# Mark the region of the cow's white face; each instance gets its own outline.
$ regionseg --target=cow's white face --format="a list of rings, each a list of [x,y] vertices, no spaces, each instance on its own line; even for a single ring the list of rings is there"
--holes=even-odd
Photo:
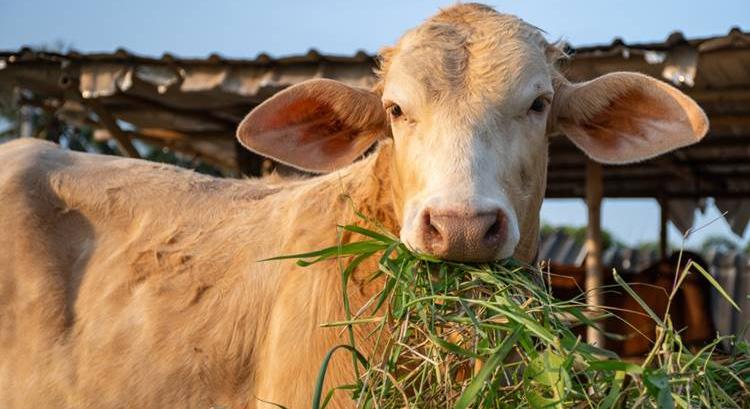
[[[532,257],[538,228],[539,209],[545,188],[547,155],[547,134],[550,130],[564,133],[593,159],[606,163],[624,163],[645,159],[701,139],[707,130],[707,120],[698,106],[681,92],[655,79],[634,73],[613,73],[585,83],[569,84],[553,66],[560,51],[547,43],[537,29],[512,16],[500,14],[485,6],[469,4],[448,8],[404,36],[395,47],[383,51],[379,83],[375,91],[359,90],[331,80],[312,80],[289,88],[254,109],[238,127],[238,138],[247,148],[305,170],[325,172],[349,165],[379,139],[393,137],[393,152],[390,176],[401,238],[410,248],[444,259],[463,261],[490,261],[521,253],[527,259]]]
[[[400,237],[410,248],[442,258],[464,261],[487,261],[513,255],[520,238],[522,225],[528,225],[528,219],[537,220],[544,187],[547,158],[546,124],[554,92],[552,77],[555,69],[547,59],[547,45],[537,31],[514,18],[495,14],[491,24],[476,24],[456,28],[439,19],[429,22],[406,35],[393,50],[387,52],[382,75],[382,103],[388,115],[395,146],[395,180],[401,223]],[[499,39],[498,27],[504,28],[504,37]]]

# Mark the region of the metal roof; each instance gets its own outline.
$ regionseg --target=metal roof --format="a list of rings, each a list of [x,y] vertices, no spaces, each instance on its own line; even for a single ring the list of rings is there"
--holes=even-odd
[[[155,58],[136,55],[122,49],[110,54],[54,53],[22,49],[14,52],[0,52],[0,86],[13,86],[25,89],[23,102],[53,110],[64,120],[103,127],[102,115],[128,124],[123,130],[123,135],[188,153],[225,169],[238,171],[241,155],[250,155],[237,149],[233,134],[237,124],[249,110],[281,89],[311,78],[332,78],[354,86],[367,87],[373,86],[376,57],[360,51],[350,56],[325,55],[313,50],[303,55],[276,58],[263,54],[251,59],[233,59],[214,54],[206,58],[181,58],[168,54]],[[587,80],[612,71],[638,71],[673,83],[697,101],[708,114],[711,124],[709,136],[700,143],[652,160],[624,166],[604,166],[604,197],[646,197],[693,200],[703,197],[716,197],[720,208],[734,208],[735,230],[741,234],[750,215],[750,205],[738,199],[750,198],[750,34],[733,28],[727,35],[687,40],[677,31],[662,42],[629,44],[617,39],[609,44],[567,49],[573,57],[561,69],[573,81]],[[555,136],[551,139],[547,198],[584,197],[586,157],[565,138]]]
[[[573,266],[583,268],[587,253],[584,242],[568,234],[561,229],[541,234],[538,256],[538,260],[560,265]],[[608,269],[614,268],[619,272],[625,274],[637,273],[661,259],[657,249],[642,249],[632,248],[615,244],[603,251],[602,258],[602,264]]]
[[[733,308],[713,286],[710,291],[710,310],[717,329],[721,335],[736,334],[750,340],[750,332],[748,328],[750,318],[750,255],[741,251],[722,249],[713,247],[703,254],[706,264],[704,266],[740,308],[740,312]],[[583,244],[561,230],[555,230],[541,236],[538,259],[550,266],[551,273],[572,278],[581,284],[585,273],[584,263],[586,256],[586,250]],[[614,269],[628,280],[632,280],[641,272],[660,261],[659,251],[648,249],[638,249],[614,245],[602,253],[602,264],[607,271]]]

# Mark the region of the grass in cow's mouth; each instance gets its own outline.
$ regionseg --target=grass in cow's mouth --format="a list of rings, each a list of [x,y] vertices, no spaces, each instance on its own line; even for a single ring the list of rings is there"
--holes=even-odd
[[[359,408],[422,408],[426,407],[467,408],[558,408],[581,407],[612,408],[699,408],[746,407],[750,399],[750,351],[747,343],[731,340],[734,347],[732,354],[719,358],[715,352],[721,337],[694,354],[682,345],[678,329],[672,326],[669,315],[658,317],[621,278],[616,276],[620,290],[630,293],[658,325],[658,337],[650,353],[641,364],[619,359],[614,353],[588,345],[573,333],[570,324],[591,325],[583,298],[566,301],[556,300],[551,294],[542,271],[511,260],[487,265],[472,265],[444,262],[412,253],[393,236],[356,226],[342,226],[344,230],[364,236],[363,240],[310,253],[283,257],[294,258],[303,266],[331,258],[342,259],[342,283],[345,287],[353,270],[369,257],[379,257],[378,268],[372,275],[386,278],[382,290],[371,300],[367,317],[350,310],[347,296],[342,301],[347,311],[347,321],[325,324],[349,330],[349,343],[331,350],[322,364],[312,408],[325,408],[334,393],[350,393]],[[356,383],[324,391],[323,382],[331,355],[349,352],[359,368]],[[376,326],[369,336],[380,346],[369,360],[359,353],[352,329],[359,325]],[[678,274],[677,288],[687,274],[703,274],[731,302],[724,292],[704,269],[689,262]]]

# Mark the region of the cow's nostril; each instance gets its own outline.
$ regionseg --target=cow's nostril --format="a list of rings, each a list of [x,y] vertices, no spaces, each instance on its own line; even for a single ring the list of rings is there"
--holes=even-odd
[[[444,259],[459,261],[483,261],[494,260],[505,239],[507,232],[507,219],[502,211],[475,212],[470,209],[466,211],[447,210],[435,211],[431,209],[425,209],[420,216],[418,239],[421,250]]]
[[[489,227],[485,233],[483,240],[485,245],[491,248],[497,247],[503,239],[504,231],[504,224],[505,218],[501,213],[497,215],[494,221]]]
[[[423,225],[426,229],[425,233],[426,239],[430,242],[438,242],[442,240],[442,235],[438,227],[434,225],[431,216],[429,212],[424,212],[423,219]]]
[[[485,239],[489,239],[493,238],[498,235],[499,235],[500,231],[500,225],[499,221],[495,221],[490,227],[488,230],[485,235]]]

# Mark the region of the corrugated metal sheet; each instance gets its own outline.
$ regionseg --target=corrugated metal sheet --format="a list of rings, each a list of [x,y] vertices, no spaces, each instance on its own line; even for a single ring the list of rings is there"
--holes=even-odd
[[[721,334],[736,334],[750,340],[748,329],[750,325],[750,271],[750,255],[732,251],[723,252],[717,251],[711,251],[705,256],[711,267],[711,274],[716,280],[730,295],[741,310],[739,311],[732,307],[716,289],[711,290],[711,309],[717,330]]]
[[[31,96],[23,102],[53,109],[65,120],[90,124],[96,124],[87,103],[94,99],[116,118],[132,125],[131,136],[189,152],[219,166],[237,169],[239,160],[234,140],[234,128],[250,109],[283,88],[311,78],[332,78],[355,86],[370,87],[375,80],[376,57],[362,52],[349,56],[324,55],[312,49],[304,55],[276,58],[262,54],[253,59],[229,59],[215,54],[205,58],[179,58],[169,54],[156,58],[138,56],[121,49],[112,54],[50,53],[24,49],[14,52],[0,52],[0,86],[18,86],[30,91]],[[562,69],[571,80],[581,81],[614,71],[638,71],[672,82],[699,102],[709,116],[712,125],[710,135],[701,143],[653,160],[625,166],[605,166],[605,197],[646,197],[695,200],[702,197],[718,197],[716,201],[732,211],[729,215],[733,230],[741,235],[750,217],[750,207],[737,200],[750,197],[750,34],[734,29],[723,36],[687,40],[679,33],[673,33],[663,42],[631,44],[616,40],[610,44],[568,49],[573,57]],[[557,137],[551,140],[547,197],[584,197],[586,157],[565,138]],[[691,207],[682,203],[680,215],[690,215]]]
[[[166,54],[159,58],[138,56],[121,49],[111,54],[94,54],[37,52],[27,48],[14,52],[0,52],[0,83],[22,85],[48,98],[63,98],[72,88],[84,98],[102,99],[117,117],[127,115],[135,125],[152,126],[158,122],[162,127],[185,131],[223,128],[213,117],[225,119],[224,129],[228,131],[251,107],[287,86],[312,78],[333,78],[354,86],[369,87],[374,83],[373,69],[376,64],[376,56],[359,52],[352,56],[323,55],[312,49],[304,55],[275,58],[262,54],[253,59],[228,59],[214,54],[205,59],[181,58]],[[686,40],[678,33],[673,33],[664,43],[628,44],[616,39],[612,44],[568,49],[574,57],[564,70],[571,80],[584,80],[616,70],[632,70],[671,80],[679,85],[694,83],[694,89],[716,90],[750,86],[750,36],[736,29],[721,37]],[[738,106],[728,106],[729,96],[713,95],[721,100],[717,111],[736,112]],[[157,118],[152,117],[154,108],[168,112]],[[704,101],[704,107],[713,109],[716,101]],[[192,120],[186,120],[184,115],[202,113]],[[740,111],[747,111],[746,104],[739,106]],[[731,53],[730,58],[723,58],[724,53]],[[679,57],[686,54],[692,58]]]
[[[587,252],[583,243],[559,229],[541,236],[537,260],[546,261],[556,264],[583,267]],[[636,249],[615,245],[603,251],[602,258],[603,265],[609,269],[613,268],[623,274],[637,273],[656,262],[660,260],[658,251],[650,249]]]
[[[733,250],[725,250],[713,248],[704,254],[710,273],[732,298],[742,311],[737,311],[721,295],[716,289],[711,288],[710,310],[718,332],[724,335],[736,334],[750,340],[750,259],[750,255]],[[541,237],[538,259],[556,265],[563,265],[583,268],[586,252],[583,243],[578,242],[572,237],[559,230]],[[656,250],[644,250],[618,246],[614,246],[604,251],[602,264],[608,269],[614,269],[625,277],[637,274],[661,260]]]

